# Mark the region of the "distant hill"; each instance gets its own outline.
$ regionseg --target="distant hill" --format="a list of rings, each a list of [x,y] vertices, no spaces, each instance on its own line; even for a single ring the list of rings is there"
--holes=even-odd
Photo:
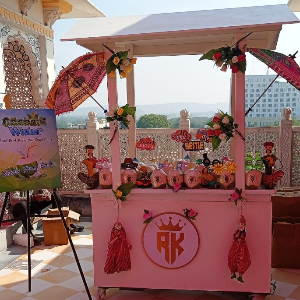
[[[222,110],[229,113],[229,103],[215,103],[207,104],[191,102],[182,102],[180,103],[170,103],[147,105],[137,105],[137,119],[141,116],[147,114],[158,114],[165,115],[169,118],[175,117],[179,117],[181,109],[187,109],[190,113],[190,117],[196,117],[211,116],[215,114],[218,110]],[[73,112],[63,115],[59,118],[66,116],[72,117],[73,116],[82,116],[87,118],[90,111],[94,111],[98,113],[98,118],[104,117],[104,113],[100,107],[79,107]]]

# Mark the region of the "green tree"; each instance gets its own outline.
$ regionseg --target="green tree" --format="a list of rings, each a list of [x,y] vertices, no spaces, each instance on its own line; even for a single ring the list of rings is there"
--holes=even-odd
[[[148,115],[141,116],[137,122],[137,128],[169,128],[171,127],[171,123],[169,121],[166,116],[162,115],[150,114],[146,114]]]
[[[169,119],[170,124],[171,122],[171,127],[174,128],[178,128],[179,126],[180,117],[176,117],[178,118],[173,118]]]
[[[292,122],[292,126],[300,126],[300,121],[295,119],[293,119]]]

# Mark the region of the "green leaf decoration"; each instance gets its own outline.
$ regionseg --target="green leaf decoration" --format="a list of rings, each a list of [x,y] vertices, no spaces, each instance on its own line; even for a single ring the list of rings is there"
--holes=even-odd
[[[210,60],[214,60],[213,57],[214,54],[220,51],[218,50],[220,49],[213,49],[209,51],[202,55],[202,57],[198,60],[200,61],[206,59]]]
[[[129,104],[127,104],[121,107],[123,110],[122,116],[123,114],[123,116],[127,116],[128,112]]]
[[[212,140],[212,144],[213,150],[217,149],[219,146],[221,142],[221,139],[219,137],[215,136],[213,136]]]
[[[109,59],[106,64],[106,71],[108,75],[111,71],[112,71],[116,69],[116,65],[113,63],[113,59]]]
[[[152,217],[146,220],[145,219],[143,223],[146,224],[147,224],[151,222],[153,218]]]
[[[136,107],[129,107],[128,110],[128,114],[132,116],[134,118],[135,117]]]
[[[236,128],[240,127],[239,126],[239,125],[235,123],[234,126]]]
[[[126,59],[128,56],[128,51],[119,51],[121,52],[117,52],[117,56],[121,59]]]
[[[212,121],[206,124],[211,127],[212,129],[214,124],[216,124]]]
[[[127,200],[126,196],[121,196],[119,199],[122,201],[126,201]]]
[[[246,59],[245,61],[237,64],[238,68],[239,71],[245,74],[246,70]]]
[[[118,187],[118,191],[119,189],[122,193],[122,197],[121,198],[124,196],[126,196],[130,193],[132,188],[133,188],[133,183],[131,182],[129,183],[122,184]]]

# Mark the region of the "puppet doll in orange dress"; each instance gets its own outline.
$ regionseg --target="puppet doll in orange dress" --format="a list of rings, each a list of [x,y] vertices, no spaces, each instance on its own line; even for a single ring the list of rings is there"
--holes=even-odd
[[[112,230],[110,240],[108,244],[108,248],[107,257],[104,269],[105,274],[112,274],[116,272],[118,273],[122,271],[127,271],[131,269],[131,263],[129,250],[133,247],[127,243],[125,231],[121,223],[117,222],[114,226]]]
[[[251,264],[251,261],[249,252],[245,238],[246,238],[246,233],[245,229],[246,223],[245,217],[241,215],[239,223],[239,227],[233,235],[233,242],[229,252],[228,259],[228,265],[230,270],[232,274],[231,279],[235,278],[242,283],[244,283],[242,276],[244,274]],[[236,273],[238,273],[238,278],[236,274]]]

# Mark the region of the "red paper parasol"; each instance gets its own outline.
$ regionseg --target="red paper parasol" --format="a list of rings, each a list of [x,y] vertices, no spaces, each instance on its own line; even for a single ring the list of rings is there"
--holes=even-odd
[[[46,100],[46,106],[52,109],[55,109],[56,115],[75,110],[75,109],[89,97],[90,97],[105,111],[104,109],[91,95],[95,93],[99,85],[102,81],[106,74],[106,67],[105,52],[101,52],[97,53],[90,53],[79,57],[72,62],[60,72],[49,93]]]
[[[285,79],[297,89],[300,90],[300,68],[298,64],[294,60],[296,55],[298,51],[293,55],[286,56],[286,55],[273,51],[265,49],[252,48],[248,48],[247,51],[264,63],[278,74],[266,89],[263,93],[249,109],[246,113],[246,115],[251,111],[254,106],[260,99],[277,78],[280,76]]]

